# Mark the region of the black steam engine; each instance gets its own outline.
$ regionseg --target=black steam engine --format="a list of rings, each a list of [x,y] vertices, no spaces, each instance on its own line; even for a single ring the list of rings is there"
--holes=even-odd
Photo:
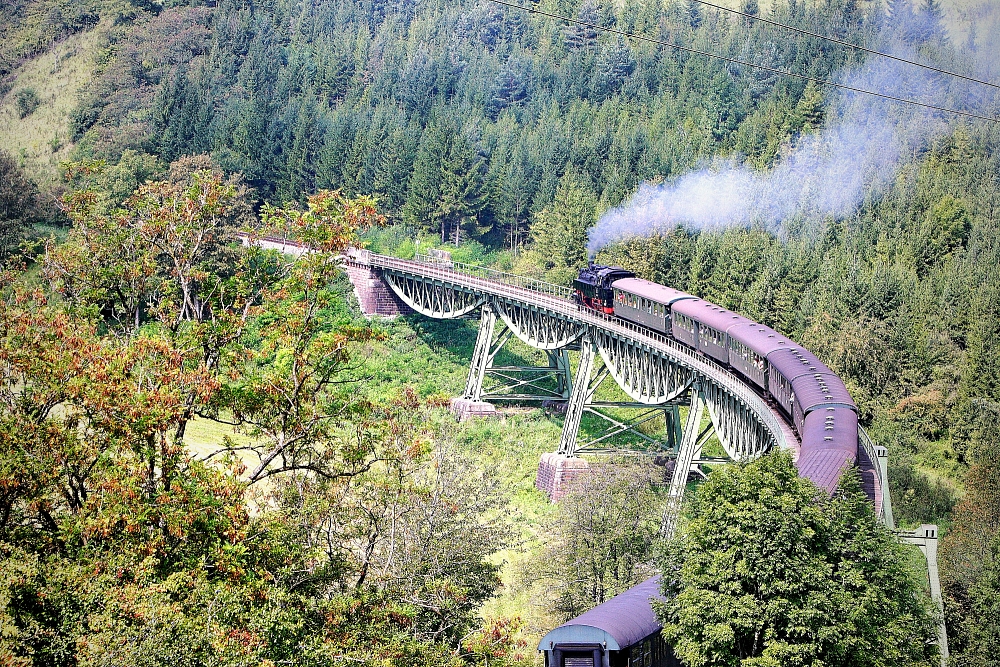
[[[581,270],[578,276],[573,282],[575,300],[582,305],[609,314],[614,314],[614,296],[612,285],[615,281],[625,278],[634,278],[635,274],[619,267],[612,267],[595,265],[592,261],[587,268]]]

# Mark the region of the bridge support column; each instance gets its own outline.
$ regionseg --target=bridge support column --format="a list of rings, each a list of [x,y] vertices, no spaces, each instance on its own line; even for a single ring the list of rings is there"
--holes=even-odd
[[[683,425],[680,416],[679,406],[675,403],[664,409],[665,430],[672,450],[678,452],[683,435]]]
[[[496,411],[492,404],[481,400],[482,396],[483,383],[487,369],[492,361],[491,351],[497,320],[497,315],[487,303],[482,308],[476,343],[472,357],[465,391],[462,397],[453,400],[451,404],[451,410],[460,421],[473,417],[494,415]]]
[[[549,361],[549,365],[554,371],[557,384],[557,391],[561,394],[563,398],[569,399],[572,386],[572,378],[568,351],[565,347],[557,350],[546,350]]]
[[[386,283],[378,271],[374,268],[349,259],[345,264],[345,271],[353,287],[362,313],[367,316],[393,317],[408,314],[413,312]]]
[[[944,610],[939,578],[936,555],[937,549],[937,526],[925,524],[913,531],[899,531],[899,537],[905,543],[912,544],[918,546],[925,557],[927,563],[929,584],[932,599],[937,607],[940,617],[938,633],[938,643],[942,667],[947,667],[949,654],[946,625],[944,619]]]
[[[581,339],[581,348],[578,368],[576,376],[573,380],[560,439],[558,453],[570,456],[575,455],[580,424],[590,394],[590,382],[595,359],[595,346],[588,336]]]
[[[887,467],[888,453],[887,449],[882,446],[876,446],[875,451],[877,460],[876,464],[879,468],[881,475],[880,479],[884,481],[882,490],[882,507],[883,523],[891,529],[895,529],[895,524],[888,481]]]
[[[692,463],[701,450],[700,437],[700,429],[704,408],[699,386],[695,384],[691,388],[692,399],[686,422],[680,442],[666,505],[661,524],[661,536],[666,539],[672,538],[676,528],[682,501]]]

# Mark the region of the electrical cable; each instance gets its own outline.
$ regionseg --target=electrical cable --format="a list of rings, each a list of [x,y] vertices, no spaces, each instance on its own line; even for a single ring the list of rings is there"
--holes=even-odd
[[[1000,85],[922,63],[869,48],[861,45],[816,33],[738,10],[719,5],[703,0],[692,0],[703,5],[742,16],[746,18],[789,30],[805,35],[821,39],[844,46],[911,65],[927,69],[939,73],[948,75],[976,83],[1000,89]]]
[[[690,53],[717,59],[773,73],[859,93],[866,94],[893,101],[966,117],[1000,123],[1000,118],[991,117],[921,102],[911,99],[898,97],[789,71],[756,64],[739,59],[720,55],[676,44],[655,38],[611,28],[548,12],[532,7],[527,7],[503,0],[488,0],[493,3],[533,13],[638,40],[657,44]]]

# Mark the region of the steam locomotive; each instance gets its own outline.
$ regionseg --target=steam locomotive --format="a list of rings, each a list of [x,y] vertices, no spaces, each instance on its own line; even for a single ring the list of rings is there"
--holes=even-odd
[[[800,474],[832,494],[844,470],[856,463],[858,452],[858,409],[841,379],[808,350],[774,330],[698,297],[642,279],[626,269],[590,263],[573,282],[575,300],[583,307],[621,318],[666,335],[727,367],[756,387],[763,396],[771,398],[800,437],[801,447],[797,463]]]

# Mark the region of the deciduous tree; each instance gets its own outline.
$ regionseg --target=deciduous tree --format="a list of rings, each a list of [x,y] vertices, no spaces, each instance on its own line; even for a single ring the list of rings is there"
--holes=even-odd
[[[727,466],[713,472],[699,490],[676,538],[667,545],[661,563],[666,601],[657,607],[667,638],[684,664],[753,667],[794,665],[831,666],[936,665],[938,659],[930,642],[936,633],[928,604],[907,564],[908,558],[893,534],[877,522],[856,476],[848,472],[836,496],[830,500],[809,481],[799,477],[788,453],[776,452],[749,464]]]

